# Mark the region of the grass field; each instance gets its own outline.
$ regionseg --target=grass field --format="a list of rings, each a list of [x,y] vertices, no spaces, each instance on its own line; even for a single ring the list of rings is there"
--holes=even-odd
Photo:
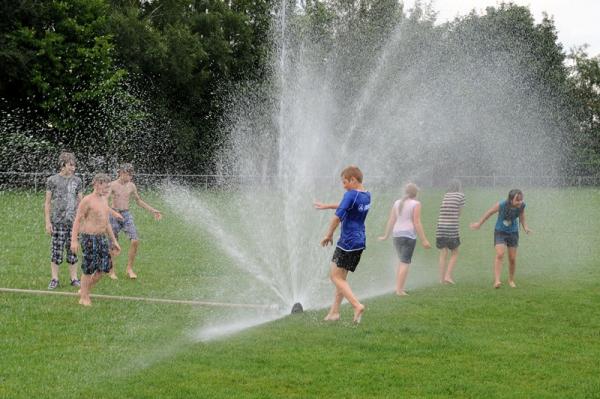
[[[521,238],[517,270],[517,289],[492,289],[492,219],[477,233],[465,228],[509,190],[469,190],[463,217],[461,256],[455,273],[456,286],[437,285],[437,251],[417,249],[409,278],[410,297],[398,298],[391,294],[363,300],[368,309],[360,326],[351,325],[351,309],[345,305],[340,323],[324,323],[322,309],[280,319],[211,341],[198,341],[193,335],[205,322],[231,310],[211,307],[96,299],[92,308],[80,307],[75,297],[6,293],[0,292],[0,398],[258,398],[367,397],[576,398],[600,397],[600,222],[600,191],[596,189],[526,189],[527,217],[534,234]],[[94,291],[99,294],[184,299],[210,300],[219,295],[221,283],[230,275],[231,264],[202,230],[187,224],[167,209],[159,225],[142,209],[132,208],[143,240],[137,260],[138,281],[126,280],[122,256],[119,265],[119,281],[102,280]],[[45,290],[49,280],[49,239],[43,232],[43,198],[42,194],[0,192],[0,287]],[[381,231],[393,196],[379,193],[368,219],[369,248],[351,281],[358,283],[379,268],[367,266],[388,261],[392,244],[373,240]],[[425,190],[422,195],[424,226],[432,242],[441,192]],[[160,197],[146,195],[151,204],[161,206]],[[61,266],[61,283],[68,282],[67,269]],[[58,291],[75,292],[66,283]]]

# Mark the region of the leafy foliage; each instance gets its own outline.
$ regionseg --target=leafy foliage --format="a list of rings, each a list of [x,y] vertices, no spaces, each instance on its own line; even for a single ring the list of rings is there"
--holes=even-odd
[[[40,143],[49,143],[54,149],[68,148],[79,153],[90,168],[108,169],[120,161],[133,161],[145,170],[214,172],[215,159],[227,138],[221,122],[230,106],[231,93],[250,81],[272,81],[271,63],[277,50],[272,38],[293,41],[294,35],[279,37],[281,29],[273,24],[273,15],[285,4],[290,31],[309,36],[322,44],[322,58],[344,72],[345,86],[334,89],[349,93],[365,84],[364,70],[375,68],[382,47],[391,35],[402,35],[404,46],[398,68],[421,61],[425,69],[443,65],[450,70],[471,66],[483,86],[492,78],[476,71],[482,60],[518,70],[523,90],[539,92],[539,103],[522,103],[524,112],[541,111],[546,122],[548,139],[557,144],[579,165],[578,172],[595,173],[600,165],[598,137],[598,60],[580,51],[568,56],[573,65],[567,69],[565,53],[558,42],[554,22],[546,16],[540,24],[535,23],[528,8],[504,3],[487,9],[484,15],[473,13],[443,25],[435,25],[435,10],[419,2],[409,11],[397,0],[306,0],[299,9],[293,1],[281,3],[271,0],[153,0],[42,0],[14,2],[4,1],[0,4],[0,94],[2,110],[13,115],[29,110],[27,121],[45,128],[27,132],[3,131],[2,143],[13,143],[16,137],[30,137]],[[349,43],[361,43],[358,59],[351,51],[357,51]],[[14,147],[11,154],[23,154]]]

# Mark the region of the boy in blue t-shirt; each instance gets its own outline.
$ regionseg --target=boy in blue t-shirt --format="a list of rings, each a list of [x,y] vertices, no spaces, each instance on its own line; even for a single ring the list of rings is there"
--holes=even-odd
[[[371,202],[371,195],[362,185],[363,175],[358,167],[352,165],[347,167],[341,172],[342,184],[346,192],[339,204],[325,204],[318,202],[313,203],[316,209],[337,209],[330,223],[328,230],[320,244],[326,246],[333,243],[333,234],[340,223],[342,224],[340,237],[333,255],[330,271],[330,278],[336,288],[334,300],[325,320],[330,321],[340,320],[340,304],[345,297],[354,309],[354,322],[359,323],[365,308],[354,295],[347,280],[348,271],[354,272],[360,260],[361,255],[366,246],[365,221]]]
[[[526,222],[524,196],[521,190],[517,189],[510,190],[506,200],[498,202],[487,211],[478,222],[471,223],[470,227],[477,231],[485,221],[494,213],[498,213],[498,217],[496,223],[494,233],[495,256],[494,267],[494,288],[500,288],[501,284],[500,280],[503,261],[505,252],[508,248],[509,268],[509,286],[515,289],[516,285],[514,279],[516,268],[516,260],[519,237],[519,221],[527,235],[531,232]]]

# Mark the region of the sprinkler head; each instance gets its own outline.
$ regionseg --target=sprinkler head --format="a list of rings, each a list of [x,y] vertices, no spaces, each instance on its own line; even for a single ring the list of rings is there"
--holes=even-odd
[[[299,302],[294,304],[291,310],[291,314],[300,313],[304,312],[303,311],[303,308],[301,302],[300,304]]]

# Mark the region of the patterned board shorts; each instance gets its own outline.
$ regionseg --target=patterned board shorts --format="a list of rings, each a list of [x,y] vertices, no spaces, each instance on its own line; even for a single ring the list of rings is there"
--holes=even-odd
[[[71,244],[71,240],[72,224],[52,224],[53,229],[51,247],[51,262],[57,265],[61,264],[63,260],[63,254],[66,249],[66,259],[67,263],[72,264],[76,264],[78,259],[76,254],[72,252],[70,248]]]
[[[118,220],[111,215],[110,216],[110,223],[114,234],[116,238],[117,238],[120,231],[122,230],[126,233],[130,240],[139,240],[138,235],[136,227],[134,223],[133,217],[129,210],[123,210],[113,209],[119,213],[123,216],[123,220]]]
[[[108,273],[112,267],[112,264],[109,252],[109,239],[104,235],[95,235],[82,233],[80,236],[80,240],[83,256],[81,267],[83,273],[87,275],[91,275],[97,272],[101,272]]]

